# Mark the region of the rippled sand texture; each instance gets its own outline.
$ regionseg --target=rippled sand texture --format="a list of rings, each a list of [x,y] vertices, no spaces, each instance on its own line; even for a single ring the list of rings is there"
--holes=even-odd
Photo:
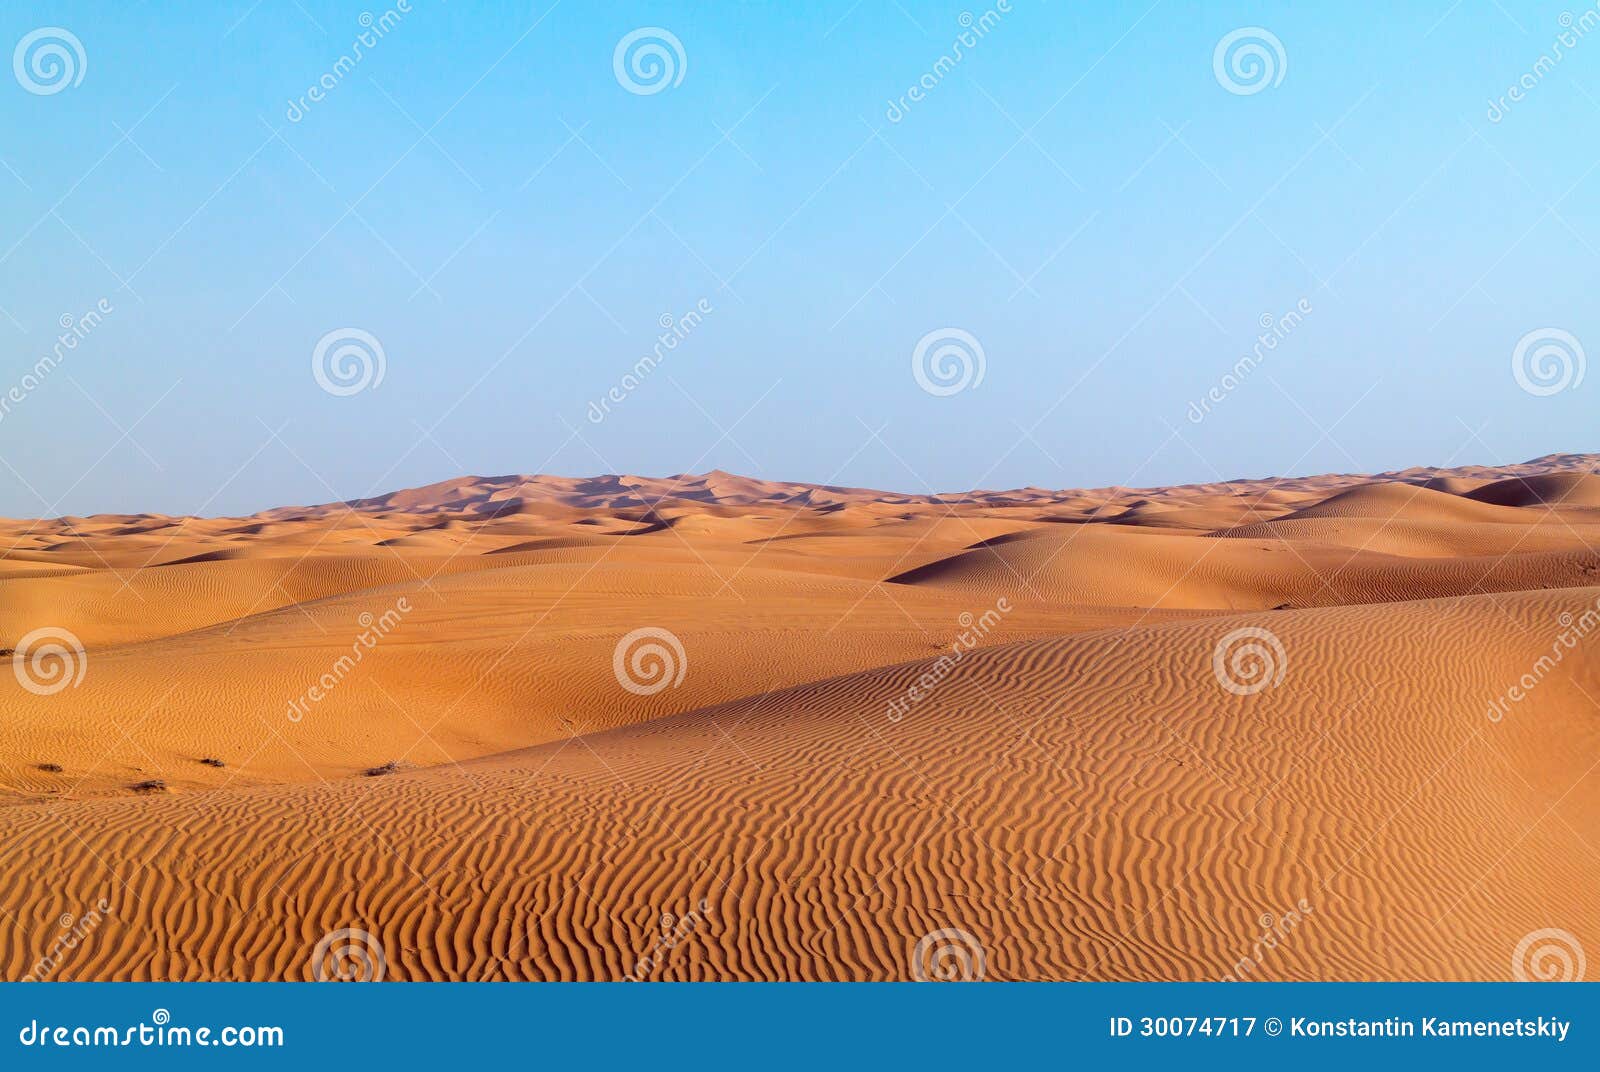
[[[0,674],[0,978],[215,980],[309,979],[332,970],[392,979],[904,979],[951,974],[997,979],[1510,979],[1600,959],[1600,484],[1593,456],[1563,455],[1514,466],[1139,489],[920,496],[752,480],[718,472],[674,478],[466,478],[369,500],[224,519],[117,516],[0,522],[0,647],[21,649]]]

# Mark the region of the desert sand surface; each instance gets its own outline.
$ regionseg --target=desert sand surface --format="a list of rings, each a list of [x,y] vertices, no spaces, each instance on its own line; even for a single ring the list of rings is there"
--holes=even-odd
[[[68,980],[706,980],[908,980],[1505,979],[1553,974],[1600,943],[1600,456],[1570,454],[1518,464],[1143,488],[912,495],[731,476],[466,477],[368,499],[222,519],[119,514],[0,522],[0,640],[13,672],[0,675],[1,978]]]

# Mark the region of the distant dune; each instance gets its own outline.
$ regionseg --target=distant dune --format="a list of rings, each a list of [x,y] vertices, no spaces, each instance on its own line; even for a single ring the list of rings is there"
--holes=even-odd
[[[466,477],[361,500],[214,519],[122,514],[0,522],[0,641],[14,672],[0,676],[0,832],[14,863],[0,880],[0,978],[277,980],[323,977],[330,958],[386,979],[911,979],[955,973],[993,979],[1509,979],[1534,934],[1600,952],[1600,455],[1557,455],[1520,465],[1133,488],[911,495],[734,476]]]
[[[1600,477],[1590,471],[1549,473],[1514,477],[1493,482],[1467,493],[1468,497],[1485,502],[1514,507],[1543,506],[1567,506],[1600,507]]]

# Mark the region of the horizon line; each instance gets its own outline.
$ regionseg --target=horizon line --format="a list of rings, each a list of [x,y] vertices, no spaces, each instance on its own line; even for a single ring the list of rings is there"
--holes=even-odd
[[[864,493],[876,496],[931,503],[980,495],[1002,497],[1015,493],[1040,493],[1060,497],[1107,493],[1130,493],[1168,491],[1224,485],[1258,485],[1322,479],[1377,480],[1414,473],[1440,475],[1471,469],[1504,471],[1571,458],[1568,469],[1579,469],[1591,460],[1600,465],[1600,453],[1576,451],[1556,451],[1523,461],[1494,464],[1470,463],[1448,466],[1416,465],[1374,472],[1331,472],[1222,479],[1157,485],[1111,485],[1051,488],[1037,484],[1007,488],[979,488],[942,492],[909,492],[863,486],[751,476],[717,468],[700,473],[683,472],[655,477],[626,472],[577,475],[550,473],[510,473],[490,476],[468,473],[358,497],[303,504],[288,503],[265,507],[249,513],[205,515],[192,513],[112,512],[62,514],[51,517],[4,517],[0,520],[15,522],[86,520],[96,518],[170,518],[176,520],[215,520],[246,519],[285,510],[314,510],[342,506],[352,510],[370,510],[383,499],[454,483],[551,480],[572,481],[634,480],[679,483],[719,476],[758,483],[819,490]],[[657,497],[656,505],[674,497],[669,493]]]

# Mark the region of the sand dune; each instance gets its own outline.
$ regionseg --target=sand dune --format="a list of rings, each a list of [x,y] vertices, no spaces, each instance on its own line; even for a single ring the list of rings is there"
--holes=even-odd
[[[1600,507],[1600,477],[1590,471],[1574,473],[1555,473],[1516,477],[1491,483],[1467,493],[1468,497],[1484,502],[1517,507]]]
[[[1287,521],[1315,518],[1359,518],[1392,521],[1417,520],[1462,523],[1515,523],[1522,520],[1492,505],[1442,491],[1394,482],[1384,482],[1364,485],[1334,494],[1314,504],[1296,510],[1281,519]]]
[[[0,882],[5,979],[303,979],[325,934],[366,931],[389,979],[897,979],[921,977],[940,947],[992,979],[1505,979],[1522,937],[1550,927],[1600,949],[1600,672],[1587,650],[1600,634],[1600,516],[1593,457],[1566,455],[1515,466],[1132,489],[904,495],[734,477],[466,477],[370,499],[218,519],[117,515],[0,522],[0,647],[23,649],[0,684],[0,831],[18,862]]]
[[[978,594],[1018,588],[1058,602],[1179,609],[1259,609],[1399,601],[1449,595],[1595,582],[1600,579],[1600,552],[1590,552],[1570,533],[1552,545],[1578,549],[1536,554],[1487,554],[1447,558],[1421,558],[1412,547],[1405,557],[1332,545],[1330,539],[1286,539],[1275,524],[1228,532],[1233,539],[1218,541],[1190,535],[1134,534],[1108,526],[1034,533],[1025,538],[967,551],[892,577],[893,583]],[[1522,537],[1513,534],[1504,541],[1511,547]]]

